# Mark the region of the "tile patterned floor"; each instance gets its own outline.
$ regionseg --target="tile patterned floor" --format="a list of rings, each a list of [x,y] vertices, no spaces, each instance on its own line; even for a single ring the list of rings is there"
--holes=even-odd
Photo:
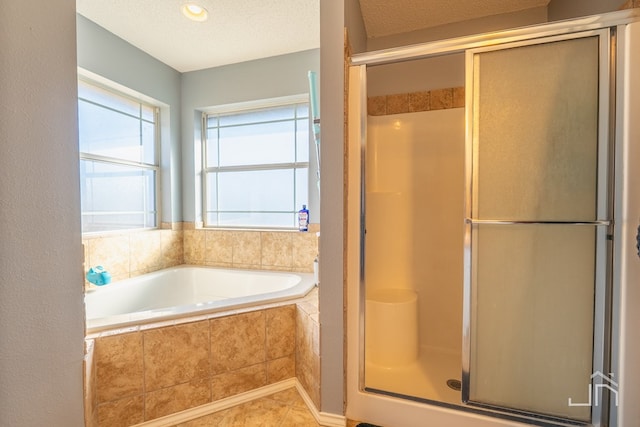
[[[259,399],[230,408],[174,426],[175,427],[320,427],[295,388],[291,388]]]

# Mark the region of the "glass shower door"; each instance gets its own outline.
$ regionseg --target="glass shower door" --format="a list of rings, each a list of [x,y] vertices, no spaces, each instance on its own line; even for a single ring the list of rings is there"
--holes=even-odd
[[[609,32],[601,31],[482,48],[467,52],[468,127],[467,142],[467,173],[463,401],[469,404],[528,416],[588,423],[599,416],[600,409],[593,405],[590,386],[595,372],[603,370],[603,303],[606,283],[608,211],[607,188],[608,174]]]

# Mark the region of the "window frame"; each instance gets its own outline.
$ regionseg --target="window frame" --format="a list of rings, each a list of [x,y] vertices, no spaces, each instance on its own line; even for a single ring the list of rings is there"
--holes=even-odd
[[[202,224],[203,228],[212,229],[232,230],[236,229],[288,231],[298,230],[294,216],[302,206],[293,206],[293,210],[285,212],[292,214],[293,220],[291,226],[260,225],[252,224],[238,225],[210,224],[208,220],[210,212],[221,212],[219,211],[208,211],[207,207],[209,203],[209,194],[207,182],[207,176],[212,173],[229,172],[248,172],[264,170],[284,170],[291,169],[293,173],[293,192],[294,200],[299,183],[296,177],[296,170],[307,169],[307,178],[304,184],[307,190],[307,206],[311,197],[309,185],[309,181],[311,150],[311,116],[309,95],[305,93],[296,95],[237,103],[227,104],[209,108],[202,112],[201,127],[201,203]],[[297,115],[297,109],[300,104],[305,104],[310,108],[306,118],[309,138],[306,142],[309,147],[308,159],[303,162],[296,161],[285,163],[272,163],[232,166],[207,166],[207,153],[208,117],[215,116],[232,115],[281,107],[292,106],[296,112],[291,120],[295,123],[300,120]],[[270,213],[273,211],[243,211],[247,213]],[[278,211],[275,213],[282,213],[285,211]],[[255,122],[256,125],[264,122]]]
[[[161,229],[161,197],[162,193],[161,182],[161,126],[160,120],[161,114],[161,106],[151,101],[145,96],[125,87],[96,76],[89,77],[79,72],[78,77],[78,83],[83,83],[108,92],[113,95],[138,103],[141,111],[143,106],[153,109],[153,123],[154,133],[153,144],[154,154],[153,163],[140,162],[102,155],[84,152],[79,149],[79,161],[83,160],[117,166],[132,167],[142,171],[152,171],[154,175],[154,190],[155,206],[149,211],[108,211],[104,215],[140,213],[143,215],[143,227],[135,227],[114,228],[109,230],[89,231],[82,230],[82,235],[92,235],[109,234],[145,230]],[[138,117],[82,97],[78,94],[77,98],[78,102],[82,101],[116,112],[125,116],[137,119],[142,122],[151,123],[142,117],[142,114]],[[147,225],[147,217],[148,213],[154,213],[155,225]],[[86,213],[81,209],[81,217],[88,215],[94,215],[97,213]]]

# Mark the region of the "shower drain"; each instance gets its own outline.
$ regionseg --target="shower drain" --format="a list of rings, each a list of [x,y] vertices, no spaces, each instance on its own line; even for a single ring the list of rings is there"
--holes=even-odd
[[[458,391],[462,390],[461,389],[461,381],[454,379],[450,379],[446,381],[447,386],[452,389]]]

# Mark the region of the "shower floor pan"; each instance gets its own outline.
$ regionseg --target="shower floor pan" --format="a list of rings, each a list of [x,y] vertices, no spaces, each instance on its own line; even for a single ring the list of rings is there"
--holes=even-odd
[[[365,384],[366,388],[408,397],[441,402],[454,405],[461,405],[461,393],[449,387],[446,382],[452,379],[461,380],[461,355],[453,352],[421,346],[418,359],[414,362],[403,366],[385,367],[368,362],[365,365]]]

